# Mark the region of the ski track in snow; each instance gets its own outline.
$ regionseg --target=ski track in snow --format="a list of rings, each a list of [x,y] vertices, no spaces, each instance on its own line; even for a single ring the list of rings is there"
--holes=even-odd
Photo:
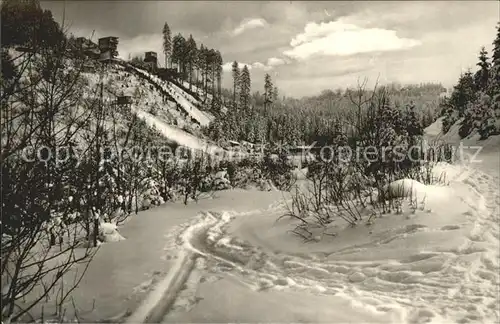
[[[270,252],[235,237],[228,236],[225,231],[232,218],[243,215],[226,212],[222,214],[207,212],[180,226],[170,233],[164,250],[169,253],[168,258],[176,251],[187,249],[198,256],[195,268],[177,297],[170,311],[188,311],[197,304],[196,292],[199,282],[217,280],[217,274],[232,275],[255,291],[270,289],[286,290],[290,289],[302,291],[306,294],[331,294],[351,299],[355,303],[381,311],[395,311],[398,315],[397,321],[411,323],[435,322],[439,323],[452,321],[457,323],[480,322],[498,322],[499,316],[498,304],[499,264],[498,246],[499,242],[499,208],[498,179],[482,172],[468,168],[456,178],[469,186],[475,197],[471,198],[461,197],[475,212],[468,215],[473,229],[463,246],[459,246],[454,250],[442,252],[431,251],[409,256],[405,261],[386,260],[359,262],[332,260],[316,254],[295,256]],[[265,210],[254,211],[246,214],[272,213],[282,210],[283,206],[278,203]],[[417,230],[419,226],[407,226],[400,235]],[[455,230],[455,226],[447,226],[440,230]],[[382,245],[388,242],[377,242]]]
[[[174,84],[166,82],[144,70],[131,66],[133,70],[156,83],[165,91],[171,95],[176,101],[185,111],[191,117],[196,120],[203,126],[208,126],[211,120],[203,113],[194,106],[187,98],[191,98],[191,102],[196,100]]]

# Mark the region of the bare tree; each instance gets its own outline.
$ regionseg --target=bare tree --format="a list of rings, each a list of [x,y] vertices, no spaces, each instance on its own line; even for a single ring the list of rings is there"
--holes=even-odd
[[[86,84],[82,74],[86,59],[71,56],[68,41],[61,28],[54,33],[62,36],[54,38],[54,34],[22,40],[27,47],[23,52],[13,50],[12,46],[20,42],[20,38],[12,38],[8,46],[2,47],[2,56],[11,68],[10,75],[1,74],[2,93],[1,101],[2,109],[1,132],[2,141],[0,157],[2,196],[2,236],[1,265],[2,287],[2,322],[19,321],[31,314],[43,300],[52,297],[56,286],[65,281],[65,276],[81,263],[88,264],[97,250],[81,245],[82,229],[77,220],[85,217],[76,204],[76,192],[83,188],[73,175],[78,168],[78,157],[88,149],[80,144],[79,136],[91,118],[95,105],[83,108]],[[21,13],[17,17],[23,17],[25,8],[8,2],[2,6],[2,29],[17,22],[4,14],[8,11]],[[62,306],[85,272],[81,271],[73,282],[59,292],[57,316],[62,316]],[[35,3],[29,10],[46,21],[52,19],[50,12],[44,11]],[[51,23],[52,28],[58,23]],[[58,246],[55,238],[59,238]]]

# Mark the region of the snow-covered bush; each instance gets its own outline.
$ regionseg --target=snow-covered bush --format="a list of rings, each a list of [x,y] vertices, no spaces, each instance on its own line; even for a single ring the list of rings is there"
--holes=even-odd
[[[280,190],[287,190],[293,185],[293,180],[291,172],[294,167],[285,154],[280,154],[275,158],[268,152],[264,157],[259,166],[261,170],[261,173],[263,178],[271,181],[273,185],[277,187]]]
[[[108,223],[104,222],[106,223],[101,223],[99,227],[99,240],[102,242],[116,242],[121,241],[125,239],[118,231],[117,226],[115,223]]]
[[[427,148],[422,146],[420,130],[408,120],[415,118],[411,109],[401,113],[392,106],[383,91],[366,103],[367,107],[360,105],[358,120],[362,120],[359,130],[348,137],[340,132],[332,140],[331,149],[319,159],[308,166],[308,182],[306,187],[296,187],[292,195],[292,203],[286,215],[298,219],[301,223],[294,229],[294,233],[308,240],[312,239],[312,232],[308,230],[311,225],[325,228],[332,222],[340,219],[349,225],[354,226],[365,220],[371,220],[375,216],[397,209],[398,199],[420,188],[408,188],[408,186],[397,186],[400,179],[407,179],[402,184],[432,182],[433,178],[429,174],[433,162],[425,160]],[[343,156],[341,151],[347,144],[353,153],[358,149],[367,153],[367,147],[373,154]],[[398,154],[391,148],[398,147]]]
[[[214,188],[218,190],[222,190],[231,188],[231,181],[229,180],[229,176],[227,170],[221,170],[216,173],[213,178],[213,184]]]

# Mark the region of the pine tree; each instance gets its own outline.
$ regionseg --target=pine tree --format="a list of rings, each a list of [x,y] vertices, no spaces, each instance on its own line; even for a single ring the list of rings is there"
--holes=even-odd
[[[208,62],[210,69],[211,75],[212,97],[215,97],[215,91],[217,67],[218,64],[217,59],[217,54],[215,50],[210,48],[208,58],[209,58],[209,62]]]
[[[242,70],[241,75],[239,82],[240,94],[240,103],[241,107],[244,111],[248,111],[251,87],[251,79],[249,70],[247,65],[245,65]]]
[[[211,72],[211,63],[210,65],[211,59],[211,51],[210,49],[206,47],[204,51],[203,57],[203,61],[204,79],[203,77],[204,84],[203,86],[205,94],[205,97],[204,102],[207,98],[208,90],[209,76]]]
[[[423,134],[423,129],[421,124],[417,115],[415,104],[414,105],[413,100],[406,108],[406,116],[405,121],[407,134],[411,137],[424,135]]]
[[[203,44],[201,44],[199,49],[197,50],[196,55],[195,63],[196,71],[196,83],[198,88],[196,89],[199,89],[199,77],[200,71],[203,78],[203,69],[204,63],[203,65],[204,58],[204,54],[205,48]]]
[[[268,106],[273,100],[273,86],[272,82],[271,77],[270,75],[266,73],[265,75],[264,90],[264,108],[266,111]]]
[[[483,46],[479,54],[479,61],[477,65],[480,69],[475,73],[474,78],[474,83],[476,87],[476,90],[481,91],[485,91],[487,87],[489,78],[489,70],[491,65],[490,65],[487,51],[486,50]]]
[[[11,0],[1,2],[1,25],[2,29],[1,33],[2,43],[2,47],[7,47],[15,45],[30,46],[34,48],[53,48],[61,45],[61,42],[65,39],[64,32],[59,25],[53,18],[51,10],[42,10],[39,0],[27,0],[25,1]]]
[[[236,109],[236,99],[238,88],[239,81],[240,77],[240,71],[239,66],[237,61],[234,61],[232,65],[232,69],[233,85],[233,105]]]
[[[492,62],[493,66],[497,66],[500,65],[500,21],[497,25],[497,34],[495,39],[493,43],[493,47]]]
[[[492,97],[494,105],[494,109],[500,110],[500,102],[499,104],[500,98],[500,21],[497,26],[497,34],[495,39],[493,43],[494,46],[492,58],[492,67],[489,74],[490,79],[487,91],[490,96]]]
[[[172,42],[171,31],[169,27],[167,22],[165,22],[163,29],[163,49],[165,56],[165,68],[169,67],[171,67],[172,46]],[[170,62],[170,66],[169,66],[168,62]]]
[[[374,139],[376,145],[387,146],[393,145],[396,139],[396,135],[399,134],[402,128],[402,123],[400,119],[399,111],[391,102],[388,94],[384,88],[380,89],[378,107],[374,121],[374,125],[371,125],[369,131],[372,132],[372,136],[375,135],[372,139]]]
[[[215,65],[216,70],[217,88],[217,93],[219,98],[221,97],[222,89],[222,74],[223,70],[222,65],[223,67],[223,61],[221,53],[217,50],[215,54],[216,62],[216,67]]]
[[[205,84],[205,80],[207,73],[206,61],[206,57],[207,49],[202,45],[201,45],[199,50],[198,51],[198,68],[200,72],[201,76],[201,85],[199,88],[200,90],[204,89]]]
[[[423,128],[425,128],[431,125],[435,120],[435,118],[434,113],[432,109],[426,109],[423,113],[421,117],[421,124]]]
[[[469,104],[475,101],[476,98],[474,80],[472,73],[469,71],[461,75],[459,79],[458,84],[455,86],[449,101],[450,104],[458,114],[459,117],[463,117],[465,111],[468,105]]]
[[[177,34],[173,39],[172,57],[172,61],[175,61],[177,66],[177,71],[182,74],[184,71],[184,67],[186,47],[186,41],[184,37],[180,34]]]
[[[187,41],[186,46],[186,60],[188,65],[189,81],[189,89],[192,90],[192,81],[193,71],[195,63],[195,61],[197,57],[197,45],[195,41],[192,36],[193,35],[190,35]]]
[[[278,97],[279,93],[278,88],[275,86],[273,90],[273,102],[274,102],[278,101]]]
[[[488,105],[489,110],[488,119],[482,127],[485,130],[482,135],[484,137],[500,133],[500,21],[497,26],[497,34],[493,44],[494,46],[492,58],[492,66],[489,72],[489,80],[486,92],[491,99],[489,106]]]

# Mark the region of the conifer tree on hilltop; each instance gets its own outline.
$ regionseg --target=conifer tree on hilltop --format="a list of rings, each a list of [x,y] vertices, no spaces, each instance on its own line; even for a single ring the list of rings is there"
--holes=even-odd
[[[163,34],[163,49],[165,56],[165,68],[171,67],[172,44],[172,40],[171,31],[169,26],[167,22],[165,22],[162,34]],[[170,66],[169,64],[170,61]]]
[[[486,92],[491,99],[491,108],[494,121],[490,124],[494,124],[495,129],[492,131],[496,134],[500,133],[500,21],[497,25],[497,32],[496,37],[493,43],[494,47],[493,50],[492,67],[489,73],[489,83]],[[489,126],[490,130],[493,127]]]
[[[446,133],[449,129],[459,118],[463,118],[460,125],[459,134],[462,138],[466,137],[477,131],[481,138],[484,139],[492,135],[500,134],[500,22],[497,26],[497,35],[493,42],[492,63],[490,64],[487,51],[483,46],[479,54],[478,69],[474,74],[469,71],[461,75],[456,86],[454,87],[450,98],[444,102],[443,107],[444,116],[443,123],[443,132]]]
[[[190,35],[186,43],[186,59],[188,66],[188,75],[189,89],[191,92],[192,88],[192,85],[195,62],[197,58],[197,45],[192,35]]]
[[[195,66],[196,64],[196,82],[198,91],[201,90],[199,77],[201,73],[202,79],[203,80],[204,57],[205,50],[205,46],[201,43],[200,47],[196,53]]]
[[[203,47],[199,49],[198,58],[201,75],[201,88],[205,93],[206,96],[206,92],[208,74],[208,68],[209,68],[207,64],[208,62],[208,49],[207,47]]]
[[[489,95],[493,97],[497,96],[496,99],[500,99],[498,95],[500,95],[500,21],[497,26],[497,34],[495,39],[493,43],[492,62],[492,66],[489,75],[489,83],[487,91]],[[498,104],[499,100],[495,100],[495,98],[492,98],[494,102]]]
[[[476,91],[485,91],[487,87],[489,80],[489,72],[491,65],[489,62],[488,53],[483,45],[479,54],[479,61],[476,65],[480,68],[474,75],[474,82],[476,86]]]
[[[222,56],[219,50],[215,50],[215,63],[216,63],[215,67],[215,71],[217,83],[217,93],[219,100],[221,100],[222,92],[222,80],[223,64],[224,64]]]
[[[1,33],[2,47],[6,47],[15,45],[27,46],[36,50],[39,48],[49,49],[61,45],[61,42],[66,39],[64,32],[53,18],[51,10],[43,10],[39,0],[27,0],[23,1],[13,0],[4,0],[1,4]]]
[[[409,136],[413,137],[414,136],[419,136],[423,135],[423,129],[421,124],[418,118],[415,105],[412,101],[411,103],[407,105],[406,118],[405,117],[406,130]]]
[[[220,106],[222,90],[222,69],[223,61],[221,53],[217,50],[208,48],[202,44],[198,47],[196,41],[191,34],[186,39],[182,34],[178,33],[172,38],[169,24],[165,23],[162,30],[163,40],[163,51],[165,54],[165,66],[172,68],[175,64],[175,68],[178,74],[178,81],[186,81],[189,85],[189,92],[193,92],[193,84],[197,85],[196,91],[200,97],[200,90],[204,95],[203,103],[205,103],[208,97],[209,86],[211,88],[211,92],[213,96],[212,107],[216,106]]]
[[[492,63],[494,67],[500,65],[500,21],[497,25],[497,32],[496,37],[493,43]]]
[[[269,105],[269,104],[273,102],[273,84],[270,75],[266,73],[265,75],[264,86],[264,108],[266,111]]]
[[[458,116],[463,117],[468,104],[474,101],[476,98],[474,79],[472,72],[470,70],[461,75],[458,84],[454,87],[454,91],[450,99],[455,108],[458,110]]]
[[[474,101],[476,97],[473,73],[468,71],[461,74],[457,84],[453,88],[450,98],[446,99],[443,104],[444,119],[442,125],[442,132],[447,133],[453,124],[460,118],[464,117],[468,105]]]
[[[232,67],[233,87],[233,107],[236,108],[237,104],[236,99],[238,91],[238,88],[240,76],[240,71],[237,60],[232,63]]]
[[[239,82],[240,95],[239,93],[240,100],[240,104],[241,108],[245,111],[248,111],[249,106],[250,102],[251,80],[250,73],[247,65],[245,65],[242,70]]]
[[[185,67],[184,65],[185,61],[185,55],[186,41],[184,37],[180,34],[178,34],[174,36],[172,43],[172,58],[171,56],[172,62],[176,63],[177,72],[181,74],[182,76],[184,75]]]

